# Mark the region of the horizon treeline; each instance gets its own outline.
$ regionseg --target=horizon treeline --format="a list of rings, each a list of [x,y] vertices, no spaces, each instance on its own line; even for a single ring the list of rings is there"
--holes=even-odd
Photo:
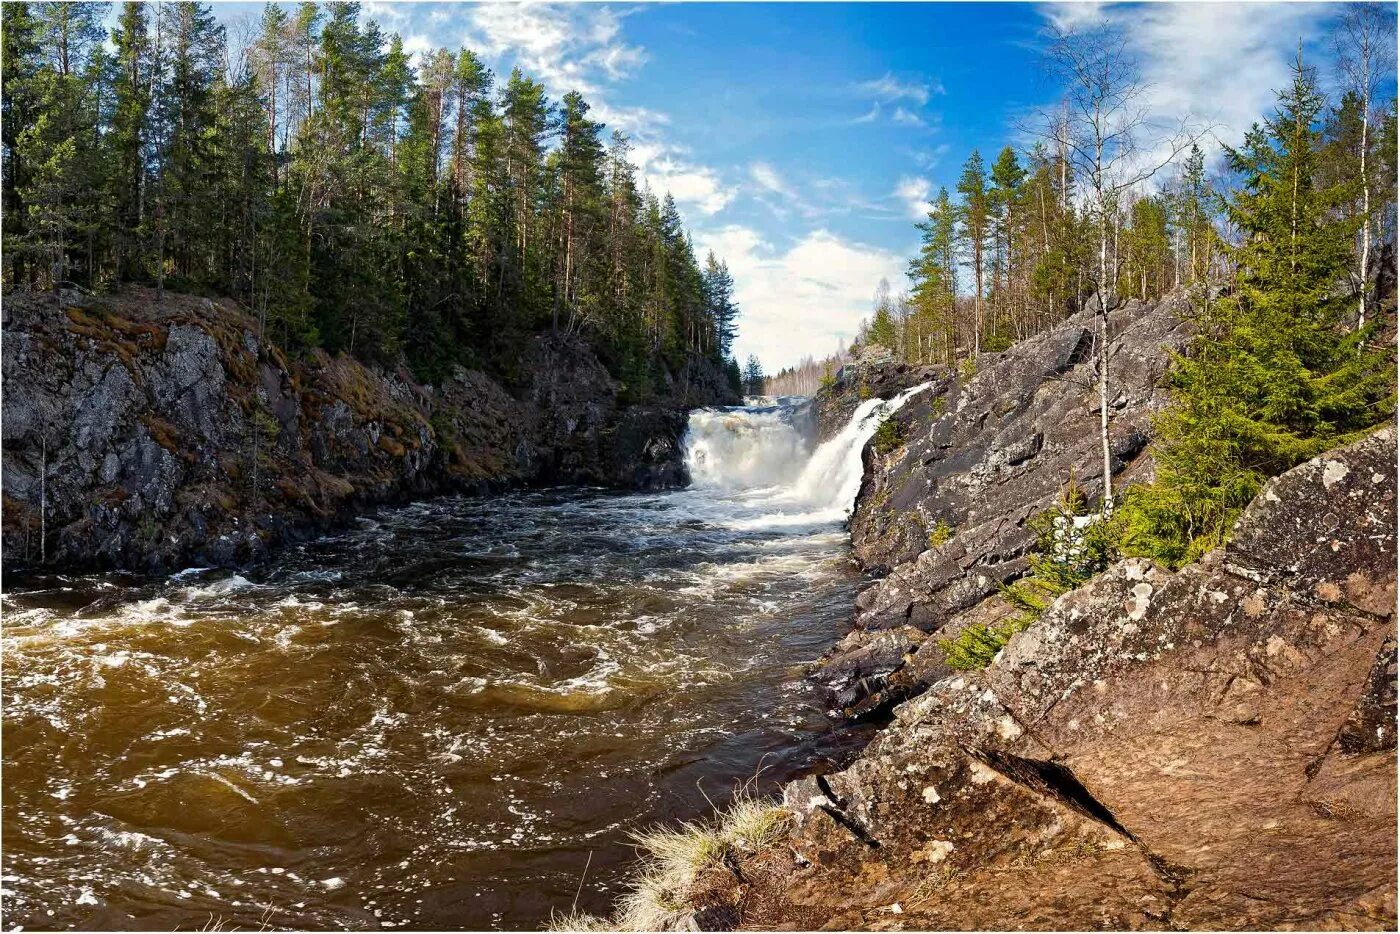
[[[107,290],[125,283],[232,296],[256,314],[269,337],[295,351],[320,347],[387,364],[404,358],[422,380],[435,381],[454,363],[481,366],[511,376],[524,339],[537,332],[585,334],[630,392],[643,395],[694,357],[707,357],[739,375],[729,355],[737,314],[729,271],[713,254],[699,262],[672,197],[655,195],[638,180],[626,136],[592,119],[583,96],[570,92],[557,103],[518,68],[499,81],[473,51],[437,49],[414,63],[399,37],[361,19],[358,3],[267,5],[233,42],[206,3],[124,3],[109,38],[106,3],[11,2],[3,5],[4,288]]]

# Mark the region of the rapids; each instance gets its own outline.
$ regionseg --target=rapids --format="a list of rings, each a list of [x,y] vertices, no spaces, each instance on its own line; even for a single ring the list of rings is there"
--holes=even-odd
[[[746,780],[764,791],[860,742],[859,734],[833,732],[801,669],[845,632],[859,578],[849,560],[843,523],[861,481],[860,451],[883,417],[905,397],[865,402],[839,436],[815,446],[807,407],[794,400],[693,413],[684,446],[693,486],[656,495],[553,489],[488,498],[450,497],[377,512],[349,529],[280,553],[273,564],[231,572],[195,568],[159,580],[126,575],[47,576],[8,582],[3,597],[3,891],[6,928],[271,928],[538,928],[554,909],[608,910],[634,854],[626,832],[651,823],[698,816]]]

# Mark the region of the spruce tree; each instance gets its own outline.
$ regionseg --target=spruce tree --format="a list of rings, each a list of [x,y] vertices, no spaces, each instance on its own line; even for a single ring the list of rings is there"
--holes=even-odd
[[[1299,59],[1273,118],[1249,131],[1241,148],[1226,150],[1232,168],[1243,180],[1243,188],[1231,198],[1227,212],[1243,238],[1230,254],[1239,271],[1234,292],[1201,310],[1198,336],[1187,354],[1176,359],[1170,377],[1173,402],[1157,422],[1156,483],[1130,493],[1123,520],[1126,552],[1153,556],[1174,566],[1191,560],[1224,541],[1235,518],[1268,479],[1389,419],[1393,410],[1393,372],[1386,353],[1365,346],[1366,335],[1345,327],[1352,301],[1345,287],[1353,226],[1335,211],[1342,194],[1336,185],[1320,185],[1317,120],[1323,105],[1312,70]]]

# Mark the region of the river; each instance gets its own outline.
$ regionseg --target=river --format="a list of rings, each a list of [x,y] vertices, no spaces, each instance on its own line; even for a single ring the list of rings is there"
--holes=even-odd
[[[846,632],[858,581],[843,524],[860,482],[860,451],[888,406],[871,399],[837,437],[816,446],[804,408],[789,402],[692,413],[685,445],[692,487],[653,495],[556,488],[483,498],[451,497],[379,511],[346,530],[279,553],[274,563],[240,571],[190,569],[159,579],[116,574],[36,577],[8,583],[3,598],[3,897],[6,928],[189,929],[207,928],[535,929],[555,910],[606,912],[626,881],[630,828],[703,815],[745,781],[762,793],[860,743],[860,734],[834,731],[801,669]]]

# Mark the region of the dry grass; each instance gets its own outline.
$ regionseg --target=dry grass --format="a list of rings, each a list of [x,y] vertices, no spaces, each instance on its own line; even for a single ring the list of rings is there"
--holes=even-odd
[[[230,926],[229,920],[221,915],[217,915],[211,912],[203,926],[194,930],[202,932],[228,932],[245,930],[235,926]],[[266,932],[274,929],[271,923],[273,917],[276,913],[276,908],[268,905],[260,918],[258,928],[252,929],[261,932]]]
[[[742,789],[725,809],[709,821],[686,822],[676,827],[656,826],[630,834],[643,855],[636,880],[620,901],[613,921],[572,911],[552,917],[548,929],[552,931],[674,931],[690,914],[689,896],[699,874],[710,868],[722,865],[728,857],[756,853],[780,840],[790,824],[789,812]]]
[[[546,929],[550,931],[569,932],[600,932],[618,930],[606,919],[573,910],[566,913],[556,913],[552,914]]]

